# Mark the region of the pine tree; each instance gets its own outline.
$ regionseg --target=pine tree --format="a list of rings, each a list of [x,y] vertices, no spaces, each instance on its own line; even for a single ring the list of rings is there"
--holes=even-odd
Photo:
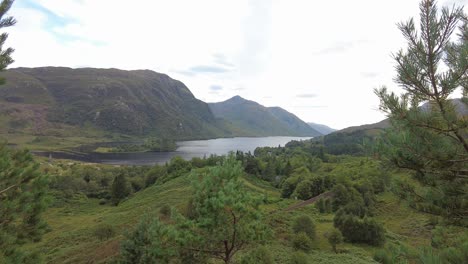
[[[0,35],[0,71],[5,70],[12,62],[13,64],[13,59],[10,57],[14,50],[11,48],[4,49],[3,47],[8,37],[8,33],[5,32]],[[14,25],[17,21],[12,17],[7,15],[7,13],[10,9],[14,1],[15,0],[3,0],[0,5],[0,29],[6,28]],[[4,84],[5,81],[4,78],[0,78],[0,84]]]
[[[19,245],[29,241],[39,241],[44,231],[46,226],[41,217],[46,207],[46,192],[48,184],[46,176],[39,173],[39,164],[33,161],[32,155],[27,150],[11,150],[4,144],[0,144],[0,262],[25,263],[36,263],[37,255],[24,252],[19,249]]]
[[[243,174],[243,169],[240,163],[236,159],[234,155],[230,155],[221,165],[210,168],[208,173],[199,176],[194,183],[195,191],[193,202],[194,215],[192,220],[185,221],[182,226],[189,227],[188,231],[185,236],[186,243],[181,247],[190,251],[204,254],[216,259],[220,259],[226,263],[230,263],[234,255],[240,250],[255,242],[259,242],[265,239],[268,232],[267,226],[262,221],[262,216],[258,208],[260,199],[257,199],[244,189],[241,177]]]
[[[120,174],[115,177],[111,187],[111,196],[112,202],[117,206],[120,202],[122,200],[130,194],[130,189],[126,178],[124,174]]]
[[[45,229],[46,225],[40,216],[46,207],[47,177],[39,172],[39,165],[33,161],[32,155],[27,150],[10,150],[4,143],[0,143],[0,262],[17,263],[38,263],[38,254],[35,252],[28,252],[20,250],[19,245],[29,241],[39,241]],[[15,51],[11,48],[4,49],[3,47],[9,35],[5,32],[0,35],[0,71],[5,70],[13,61],[11,54]],[[6,28],[14,25],[16,21],[12,16],[6,16],[14,1],[12,0],[3,0],[0,4],[0,29]],[[0,85],[6,81],[0,77]]]
[[[394,55],[397,74],[395,80],[406,92],[400,96],[388,92],[385,87],[375,91],[380,100],[380,107],[390,118],[392,128],[383,135],[378,154],[382,159],[398,167],[414,171],[416,177],[423,185],[424,189],[408,188],[404,191],[412,195],[417,202],[425,203],[424,210],[443,214],[453,220],[466,219],[468,192],[468,119],[456,108],[466,108],[468,104],[468,33],[467,18],[462,9],[455,7],[438,9],[435,0],[423,0],[420,4],[420,31],[417,30],[414,20],[399,24],[399,28],[408,42],[408,47]],[[450,99],[460,87],[464,95],[460,101],[454,101]],[[451,37],[458,28],[458,40]]]

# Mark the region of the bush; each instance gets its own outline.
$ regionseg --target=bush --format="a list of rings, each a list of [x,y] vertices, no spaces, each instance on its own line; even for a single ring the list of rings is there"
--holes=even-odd
[[[175,256],[177,249],[173,246],[174,242],[170,228],[161,223],[157,218],[149,215],[145,215],[133,231],[126,235],[126,239],[122,241],[121,245],[120,258],[118,263],[126,264],[135,263],[169,263],[169,260]]]
[[[289,198],[292,194],[293,193],[296,186],[295,185],[292,181],[287,179],[283,182],[281,190],[281,197],[284,198]]]
[[[303,180],[305,181],[301,181],[297,186],[294,192],[294,194],[298,199],[305,200],[310,199],[312,196],[311,188],[312,182],[308,180]]]
[[[337,249],[336,247],[337,245],[342,243],[343,241],[343,237],[340,231],[334,228],[333,227],[332,231],[327,234],[327,236],[326,236],[328,241],[335,253],[337,253]]]
[[[393,264],[391,256],[389,256],[386,250],[380,249],[379,248],[374,254],[373,258],[376,262],[384,264]]]
[[[274,263],[274,260],[270,252],[267,247],[263,246],[260,246],[251,251],[241,259],[241,264],[254,264],[252,263],[259,264],[270,264]]]
[[[365,217],[364,219],[360,219],[359,217],[345,213],[341,208],[337,213],[334,218],[334,226],[339,229],[346,240],[353,243],[365,243],[371,245],[378,246],[384,244],[385,240],[385,230],[382,225],[373,219]]]
[[[325,201],[323,198],[320,198],[316,203],[315,205],[317,209],[318,209],[320,213],[324,213],[326,212]]]
[[[307,234],[303,232],[300,233],[295,235],[292,242],[294,250],[300,250],[306,252],[310,252],[312,248],[312,242]]]
[[[95,228],[94,234],[98,239],[102,241],[107,240],[115,236],[115,229],[112,225],[106,224],[101,224]]]
[[[295,252],[291,255],[291,259],[290,264],[308,264],[309,262],[306,254],[302,252]]]
[[[169,217],[171,216],[171,210],[170,206],[166,205],[165,205],[161,207],[159,211],[159,212],[162,216]]]
[[[310,217],[306,215],[302,215],[302,216],[297,217],[294,221],[292,229],[293,229],[293,232],[297,234],[302,232],[306,234],[311,240],[315,239],[315,225]]]

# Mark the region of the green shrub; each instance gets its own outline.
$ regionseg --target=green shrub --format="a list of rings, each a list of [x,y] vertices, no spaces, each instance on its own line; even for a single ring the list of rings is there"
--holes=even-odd
[[[162,216],[169,217],[171,216],[171,209],[169,205],[165,205],[161,207],[159,211],[159,212]]]
[[[107,240],[113,237],[116,233],[115,229],[112,225],[106,224],[102,224],[98,226],[97,226],[94,231],[94,235],[100,240],[102,241]]]
[[[303,232],[302,232],[298,234],[297,234],[293,237],[292,244],[294,249],[296,250],[300,250],[306,252],[310,252],[312,248],[312,242],[307,234]]]
[[[310,217],[306,215],[302,215],[302,216],[297,217],[294,221],[292,229],[293,229],[293,232],[297,234],[302,232],[306,234],[311,240],[315,239],[315,225]]]
[[[310,199],[312,196],[311,188],[312,182],[309,180],[305,180],[298,183],[297,186],[294,192],[294,197],[295,195],[298,199],[305,200]]]
[[[339,229],[346,240],[353,243],[365,243],[371,245],[378,246],[384,244],[385,240],[385,231],[384,226],[371,218],[366,217],[362,219],[356,216],[350,214],[346,214],[344,210],[340,209],[337,213],[334,218],[334,226]]]
[[[290,264],[308,264],[309,262],[306,254],[302,252],[294,252],[291,256]]]
[[[260,246],[251,251],[241,259],[241,264],[270,264],[275,263],[270,251],[269,251],[267,247],[263,246]]]
[[[318,209],[320,213],[324,213],[326,212],[325,201],[323,198],[320,198],[316,203],[315,205],[317,209]]]
[[[337,249],[336,247],[337,245],[342,243],[343,241],[343,237],[340,231],[334,228],[326,235],[328,241],[335,253],[337,253]]]
[[[382,249],[378,249],[374,254],[373,258],[376,262],[384,264],[393,264],[391,256],[390,257],[386,250]]]

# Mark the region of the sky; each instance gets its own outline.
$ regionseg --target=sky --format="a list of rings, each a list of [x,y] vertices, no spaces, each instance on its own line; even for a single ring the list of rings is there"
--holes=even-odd
[[[304,121],[324,124],[337,129],[376,122],[386,118],[378,109],[379,102],[372,90],[386,85],[391,91],[402,92],[393,81],[395,63],[390,55],[405,46],[405,42],[396,24],[419,15],[419,0],[210,0],[17,0],[9,14],[16,18],[18,23],[7,31],[10,35],[7,44],[15,49],[13,67],[65,66],[75,68],[86,67],[123,69],[127,70],[148,69],[167,74],[173,78],[182,81],[198,99],[208,102],[225,101],[236,94],[267,106],[279,106],[295,114]],[[439,5],[468,5],[468,0],[440,0]]]

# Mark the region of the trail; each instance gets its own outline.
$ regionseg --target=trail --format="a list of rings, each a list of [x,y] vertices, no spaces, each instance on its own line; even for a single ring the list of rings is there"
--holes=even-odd
[[[272,212],[270,213],[273,214],[279,212],[285,212],[292,211],[305,206],[313,203],[317,201],[322,198],[328,198],[333,196],[333,193],[330,191],[328,191],[304,201],[294,204],[284,209],[280,209]]]

